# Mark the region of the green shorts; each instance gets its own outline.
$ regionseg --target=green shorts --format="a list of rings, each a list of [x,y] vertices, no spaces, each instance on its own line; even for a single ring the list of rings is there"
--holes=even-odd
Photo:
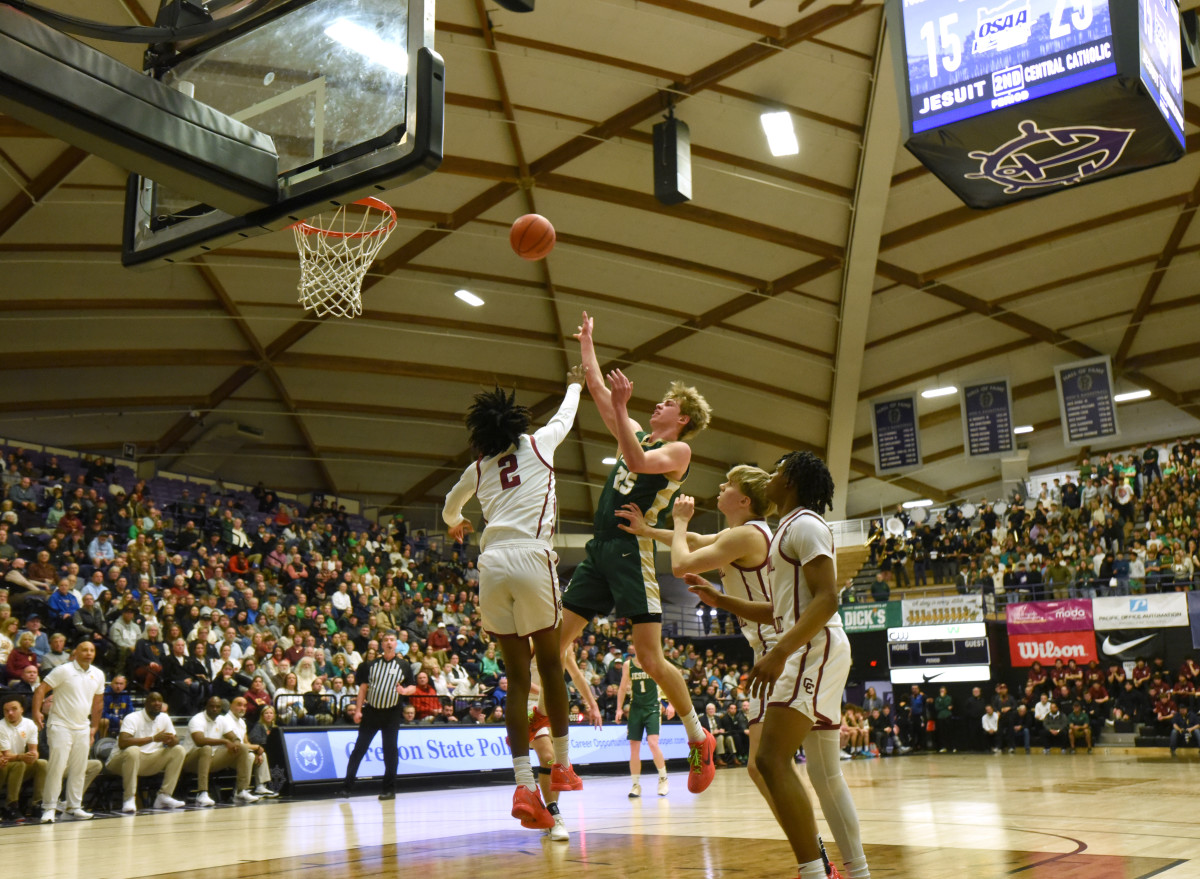
[[[661,711],[657,703],[649,708],[643,708],[631,706],[627,719],[627,739],[631,741],[640,742],[644,735],[659,735]]]
[[[626,538],[604,539],[595,538],[586,543],[586,556],[576,569],[562,596],[563,607],[588,619],[615,611],[616,616],[630,619],[634,623],[661,622],[662,612],[659,587],[654,567],[654,540],[630,537]]]

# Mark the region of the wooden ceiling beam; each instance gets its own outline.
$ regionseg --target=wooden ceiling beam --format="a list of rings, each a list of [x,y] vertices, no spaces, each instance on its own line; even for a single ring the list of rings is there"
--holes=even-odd
[[[303,420],[297,412],[295,405],[285,385],[267,356],[265,349],[210,266],[200,260],[192,260],[195,270],[234,324],[245,342],[258,358],[260,369],[267,377],[275,389],[280,401],[288,412],[294,427],[301,436],[306,448],[313,458],[317,470],[322,479],[327,492],[337,493],[337,486],[322,457],[321,453]]]
[[[1148,278],[1113,358],[1114,366],[1119,369],[1125,362],[1133,345],[1142,322],[1148,314],[1149,309],[1170,265],[1177,255],[1183,238],[1191,225],[1197,206],[1200,202],[1200,180],[1198,180],[1177,219],[1155,264],[1155,269]]]
[[[1004,355],[1038,344],[1038,340],[1027,336],[988,349],[976,351],[971,354],[929,367],[907,375],[897,377],[879,385],[860,391],[859,401],[866,401],[892,390],[897,389],[942,373]]]
[[[83,150],[73,147],[69,147],[57,156],[0,210],[0,237],[4,236],[14,226],[87,158],[89,154]]]
[[[0,138],[47,138],[52,137],[40,129],[36,128],[7,115],[0,115]]]

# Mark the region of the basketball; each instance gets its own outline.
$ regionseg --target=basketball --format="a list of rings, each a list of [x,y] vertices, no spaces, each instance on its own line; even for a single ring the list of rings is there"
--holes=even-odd
[[[547,256],[555,246],[556,238],[554,227],[546,218],[538,214],[527,214],[517,219],[513,224],[510,231],[510,243],[513,250],[520,257],[527,260],[540,260]]]

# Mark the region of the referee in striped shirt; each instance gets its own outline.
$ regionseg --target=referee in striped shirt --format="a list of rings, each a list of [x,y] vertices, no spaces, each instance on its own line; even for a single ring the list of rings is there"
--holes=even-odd
[[[382,654],[374,660],[361,663],[356,671],[356,679],[359,685],[354,712],[359,732],[347,766],[347,773],[342,789],[342,796],[350,796],[359,766],[377,732],[382,734],[381,740],[385,770],[379,800],[390,800],[395,798],[394,786],[398,763],[398,730],[402,720],[401,696],[411,695],[415,690],[415,682],[410,663],[396,653],[397,635],[390,631],[382,637]]]

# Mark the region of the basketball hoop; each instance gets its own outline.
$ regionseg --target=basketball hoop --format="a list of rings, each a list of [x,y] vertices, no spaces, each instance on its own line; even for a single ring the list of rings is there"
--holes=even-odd
[[[298,302],[319,317],[340,317],[353,318],[361,314],[361,288],[366,272],[397,223],[396,211],[381,200],[368,197],[353,203],[365,208],[359,219],[347,216],[347,205],[340,206],[327,218],[323,213],[292,225],[301,264]]]

